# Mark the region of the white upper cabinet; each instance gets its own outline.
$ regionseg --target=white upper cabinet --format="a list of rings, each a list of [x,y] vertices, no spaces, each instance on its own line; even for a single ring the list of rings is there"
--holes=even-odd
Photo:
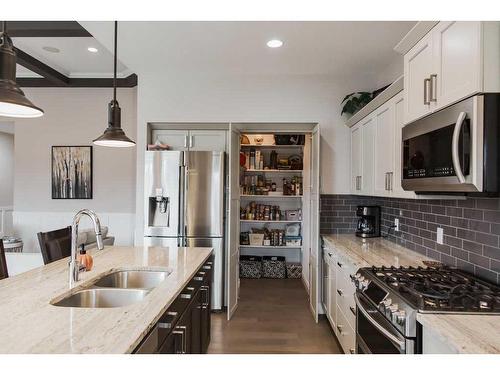
[[[500,92],[500,22],[458,21],[444,21],[439,23],[433,28],[412,48],[404,55],[405,124],[480,92]]]
[[[154,144],[157,140],[169,146],[169,150],[184,151],[226,151],[226,130],[172,130],[166,129],[164,130],[154,130],[152,134],[152,141]]]
[[[225,151],[226,147],[226,131],[220,130],[191,130],[189,136],[189,149],[192,151]]]
[[[450,21],[452,22],[440,22],[434,29],[433,35],[434,55],[434,68],[431,77],[431,90],[433,94],[431,99],[436,101],[436,109],[445,107],[459,100],[482,90],[480,77],[481,67],[481,22],[462,21],[462,22]]]
[[[408,52],[404,57],[404,77],[406,120],[408,122],[423,116],[431,112],[430,87],[430,78],[433,68],[433,42],[432,35],[427,35]]]
[[[404,96],[401,91],[351,128],[351,194],[404,198],[416,198],[415,193],[403,190],[401,185],[402,135],[404,108]]]
[[[153,145],[156,141],[160,141],[161,143],[169,146],[169,150],[182,151],[187,151],[189,143],[189,131],[185,130],[154,130],[152,134],[152,141]]]
[[[376,122],[375,117],[370,117],[362,122],[361,128],[362,130],[362,139],[361,146],[362,144],[361,187],[361,193],[364,195],[369,195],[373,194],[374,168],[375,136],[375,124]]]
[[[374,194],[378,196],[390,196],[392,189],[392,181],[394,174],[395,159],[394,156],[394,136],[395,132],[394,117],[394,105],[384,105],[377,110],[375,114],[375,131],[374,184]]]
[[[361,177],[362,171],[361,167],[362,159],[362,143],[361,145],[362,138],[361,134],[362,132],[360,124],[351,127],[351,192],[355,194],[360,193],[361,187]]]

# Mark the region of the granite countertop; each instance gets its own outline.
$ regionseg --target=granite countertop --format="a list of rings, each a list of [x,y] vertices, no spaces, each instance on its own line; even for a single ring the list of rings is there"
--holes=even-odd
[[[79,289],[89,284],[100,275],[114,269],[126,268],[139,269],[167,270],[172,272],[167,279],[150,292],[142,301],[127,306],[114,308],[71,308],[54,306],[49,303],[64,294],[68,294],[68,258],[35,269],[0,281],[0,353],[131,353],[153,325],[157,321],[212,253],[210,248],[117,247],[107,247],[101,251],[90,251],[94,258],[94,268],[89,272],[80,273],[81,279],[74,287]]]
[[[500,316],[453,314],[422,314],[418,313],[416,318],[420,323],[428,328],[444,342],[459,353],[500,353]],[[422,261],[431,259],[382,238],[362,239],[352,234],[344,234],[340,235],[323,235],[326,247],[334,249],[341,254],[350,258],[357,267],[379,266],[424,266]]]
[[[382,238],[373,238],[365,239],[357,237],[353,234],[341,234],[337,235],[322,235],[326,246],[334,249],[341,254],[350,258],[356,267],[383,266],[424,266],[423,261],[431,259],[416,252],[407,249]]]
[[[416,318],[423,326],[428,328],[448,346],[453,349],[458,353],[477,354],[500,354],[500,316],[487,315],[445,314],[423,314],[419,313]]]

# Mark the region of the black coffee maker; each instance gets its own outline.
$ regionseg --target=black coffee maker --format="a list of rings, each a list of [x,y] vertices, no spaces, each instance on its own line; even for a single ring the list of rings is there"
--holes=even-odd
[[[356,232],[356,236],[366,238],[376,237],[380,237],[380,231],[381,211],[380,206],[357,206],[356,213],[358,220]]]

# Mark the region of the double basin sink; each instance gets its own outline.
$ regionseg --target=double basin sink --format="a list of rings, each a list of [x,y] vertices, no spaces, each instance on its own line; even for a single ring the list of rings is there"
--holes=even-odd
[[[62,299],[51,304],[55,306],[91,308],[103,308],[120,307],[133,304],[142,301],[148,293],[166,279],[171,272],[165,271],[141,270],[118,270],[110,273],[99,278],[87,288],[77,291]]]

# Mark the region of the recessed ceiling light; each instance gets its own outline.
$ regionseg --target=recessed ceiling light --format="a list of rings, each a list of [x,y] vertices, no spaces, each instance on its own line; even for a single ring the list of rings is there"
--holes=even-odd
[[[87,50],[92,53],[97,53],[98,51],[98,49],[94,47],[88,47]]]
[[[267,42],[267,46],[271,48],[278,48],[282,46],[283,46],[283,41],[282,41],[278,39],[272,39]]]
[[[45,46],[43,47],[42,48],[42,49],[48,52],[55,53],[59,53],[60,51],[61,50],[55,47],[49,46]]]

